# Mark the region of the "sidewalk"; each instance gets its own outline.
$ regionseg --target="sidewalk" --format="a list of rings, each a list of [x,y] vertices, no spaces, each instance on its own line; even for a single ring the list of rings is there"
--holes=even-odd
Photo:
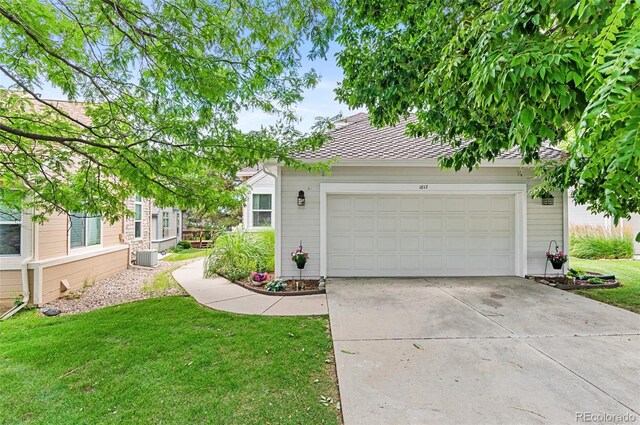
[[[213,309],[235,313],[271,316],[326,315],[328,314],[326,294],[299,296],[272,296],[255,293],[230,282],[226,279],[221,277],[209,278],[203,278],[203,260],[198,260],[178,269],[173,272],[173,276],[176,280],[196,301],[205,306]]]

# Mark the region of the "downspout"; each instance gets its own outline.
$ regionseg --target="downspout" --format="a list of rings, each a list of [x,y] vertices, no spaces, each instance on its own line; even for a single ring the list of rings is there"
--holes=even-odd
[[[22,261],[20,266],[21,268],[21,275],[23,291],[22,290],[23,295],[21,303],[15,306],[0,317],[0,320],[8,319],[27,305],[30,297],[29,282],[28,269],[28,265],[33,259],[36,240],[36,229],[34,223],[30,223],[32,229],[31,234],[31,248],[29,256]]]

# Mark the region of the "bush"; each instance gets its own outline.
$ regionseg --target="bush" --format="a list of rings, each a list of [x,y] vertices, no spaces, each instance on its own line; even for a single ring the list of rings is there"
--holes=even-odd
[[[177,247],[181,248],[182,249],[190,249],[192,246],[190,242],[186,240],[181,240],[183,241],[178,242]]]
[[[573,226],[570,230],[570,254],[575,257],[587,259],[615,259],[632,258],[634,251],[632,231],[623,231],[618,228],[608,229],[601,226],[585,226]]]
[[[273,272],[275,268],[275,234],[273,230],[250,233],[240,229],[239,230],[223,233],[216,240],[209,256],[205,261],[205,276],[220,275],[224,276],[231,280],[240,280],[245,279],[253,272]]]

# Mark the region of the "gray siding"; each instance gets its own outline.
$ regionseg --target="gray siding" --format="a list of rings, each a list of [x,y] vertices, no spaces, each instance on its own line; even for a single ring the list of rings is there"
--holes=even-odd
[[[281,181],[281,276],[297,276],[296,266],[290,259],[290,252],[297,247],[301,239],[310,256],[303,274],[309,277],[319,277],[320,271],[320,183],[505,183],[527,183],[530,189],[535,183],[530,172],[516,168],[486,167],[469,172],[463,171],[457,173],[432,167],[419,168],[415,167],[341,167],[334,167],[330,175],[323,176],[286,168],[280,169]],[[554,206],[543,206],[540,199],[528,199],[527,212],[528,274],[538,274],[544,272],[545,254],[550,240],[555,239],[561,246],[563,242],[563,199],[561,193],[554,193],[555,201]],[[296,198],[299,190],[304,190],[307,204],[303,207],[297,207]]]

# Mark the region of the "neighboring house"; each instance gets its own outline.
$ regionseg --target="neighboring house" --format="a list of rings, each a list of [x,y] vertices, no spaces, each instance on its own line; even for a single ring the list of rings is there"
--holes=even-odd
[[[605,214],[594,214],[589,211],[585,205],[576,205],[572,200],[569,204],[569,223],[570,227],[583,225],[603,227],[614,231],[615,226],[612,219],[603,215]],[[624,231],[628,229],[631,231],[634,237],[640,232],[640,214],[633,214],[629,220],[621,220],[617,228]],[[634,242],[634,258],[640,259],[640,242]]]
[[[152,219],[151,230],[151,247],[160,251],[173,247],[182,240],[182,229],[183,217],[180,209],[174,207],[162,208],[153,205],[151,215]]]
[[[150,201],[136,197],[126,200],[128,208],[134,211],[135,215],[111,224],[98,216],[94,217],[79,213],[69,216],[62,214],[50,217],[48,221],[40,225],[31,223],[31,213],[2,210],[0,214],[0,308],[6,308],[24,294],[23,284],[28,282],[31,303],[41,305],[127,268],[138,250],[150,248]]]
[[[245,227],[255,228],[268,209],[276,232],[276,274],[281,277],[296,276],[298,271],[289,254],[301,243],[311,256],[302,275],[310,277],[431,276],[521,276],[544,273],[547,249],[551,240],[556,240],[561,247],[568,247],[568,202],[564,193],[553,193],[553,204],[528,197],[528,190],[537,183],[532,168],[521,165],[521,156],[515,150],[504,153],[495,160],[469,172],[439,169],[436,158],[455,152],[452,147],[421,138],[410,138],[405,135],[406,124],[414,118],[402,121],[396,126],[377,129],[369,125],[367,114],[358,114],[345,120],[331,132],[331,140],[315,152],[303,152],[298,159],[311,162],[338,159],[329,173],[321,175],[276,164],[267,165],[263,176],[257,174],[246,182],[254,188],[244,214]],[[556,159],[562,157],[562,151],[544,146],[540,153],[541,159]],[[262,198],[261,194],[272,194],[270,205]],[[267,172],[276,176],[274,180],[266,180]]]

